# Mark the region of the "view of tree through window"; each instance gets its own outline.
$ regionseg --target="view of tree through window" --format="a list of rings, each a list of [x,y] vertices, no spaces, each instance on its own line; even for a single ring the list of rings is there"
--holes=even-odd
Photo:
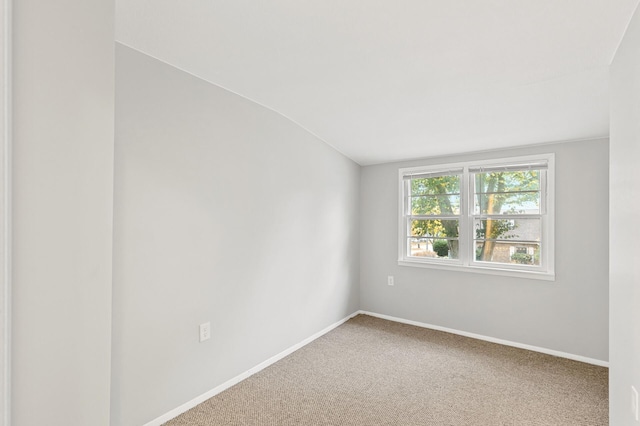
[[[460,174],[411,179],[411,256],[447,257],[457,259],[459,244],[459,219],[457,218],[460,214]]]
[[[478,172],[474,174],[475,187],[474,200],[475,257],[479,261],[539,265],[540,237],[541,232],[539,215],[540,211],[540,172],[536,170],[517,170],[515,171],[502,171]],[[522,247],[530,248],[532,254],[522,252]],[[520,253],[515,249],[520,247]]]
[[[552,154],[538,157],[527,157],[472,163],[461,163],[429,167],[419,167],[400,170],[402,198],[400,237],[400,261],[456,266],[544,272],[553,270],[552,247],[553,218],[547,212],[548,194],[547,190],[549,163],[553,161]]]

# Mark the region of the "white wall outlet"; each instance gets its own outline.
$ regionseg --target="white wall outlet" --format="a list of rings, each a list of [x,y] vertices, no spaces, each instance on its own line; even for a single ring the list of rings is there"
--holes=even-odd
[[[207,340],[211,338],[211,333],[210,322],[207,322],[199,325],[199,341],[202,342]]]
[[[633,417],[636,422],[639,422],[639,401],[638,392],[634,386],[631,386],[631,408]]]
[[[388,285],[390,286],[394,286],[394,276],[388,276]]]

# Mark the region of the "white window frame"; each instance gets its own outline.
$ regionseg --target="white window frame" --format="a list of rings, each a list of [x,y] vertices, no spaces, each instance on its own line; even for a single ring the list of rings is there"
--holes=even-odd
[[[555,229],[555,154],[546,154],[432,165],[399,169],[398,264],[402,266],[408,266],[440,269],[546,280],[555,281]],[[540,205],[541,213],[540,266],[484,262],[475,260],[473,223],[474,215],[474,187],[473,174],[470,170],[486,167],[509,166],[521,166],[546,163],[546,172],[541,174],[541,200]],[[460,185],[459,250],[459,259],[448,259],[411,256],[407,253],[409,232],[408,217],[408,199],[409,181],[405,177],[411,175],[430,173],[447,170],[456,170],[463,169]]]

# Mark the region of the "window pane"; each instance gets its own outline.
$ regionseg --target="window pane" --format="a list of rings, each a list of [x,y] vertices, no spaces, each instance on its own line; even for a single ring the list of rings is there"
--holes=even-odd
[[[475,240],[481,240],[489,239],[498,240],[507,240],[528,241],[539,242],[541,238],[541,219],[515,219],[511,220],[505,219],[474,219]]]
[[[485,173],[475,173],[476,193],[507,192],[530,191],[540,191],[540,170],[523,170],[521,171],[493,172]]]
[[[475,194],[475,207],[474,214],[540,214],[540,192],[527,192],[513,193],[487,194]]]
[[[476,218],[474,222],[475,238],[475,259],[479,261],[510,264],[535,265],[540,265],[540,251],[541,219],[516,219],[512,220],[494,219],[481,220]]]
[[[459,259],[459,243],[457,239],[443,239],[419,237],[413,237],[409,239],[409,246],[408,250],[409,256],[425,257],[447,259]]]
[[[460,195],[420,195],[411,197],[411,203],[412,215],[460,215]]]
[[[540,170],[524,170],[519,171],[476,173],[475,178],[474,214],[540,214]]]
[[[437,220],[411,220],[411,236],[422,237],[458,238],[459,229],[459,220]]]
[[[536,243],[509,241],[476,241],[475,257],[477,261],[508,264],[540,266],[540,244]]]
[[[428,178],[411,179],[410,183],[411,187],[411,196],[422,195],[435,195],[458,194],[460,193],[460,175],[450,175],[446,176],[443,176]]]

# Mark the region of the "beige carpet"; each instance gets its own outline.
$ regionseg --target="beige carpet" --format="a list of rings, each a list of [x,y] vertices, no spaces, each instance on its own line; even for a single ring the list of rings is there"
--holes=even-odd
[[[537,425],[608,425],[608,369],[551,356],[360,315],[273,365],[167,423],[172,426],[253,425],[257,426],[318,425],[456,425]]]

